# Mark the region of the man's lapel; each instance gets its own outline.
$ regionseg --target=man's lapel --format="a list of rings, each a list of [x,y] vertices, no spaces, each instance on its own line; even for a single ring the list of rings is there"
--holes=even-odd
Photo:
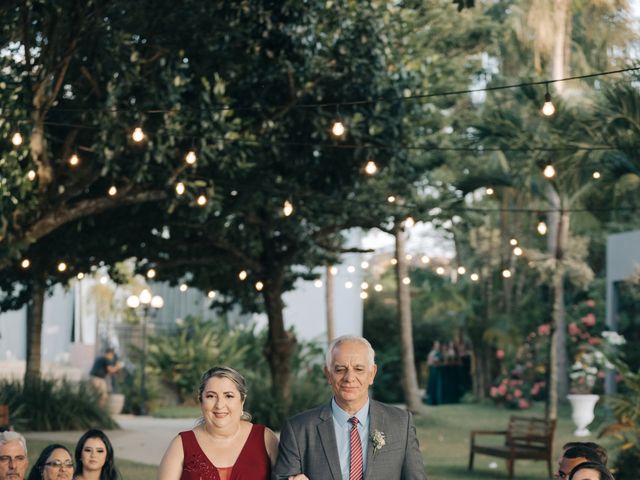
[[[372,433],[376,431],[384,432],[384,416],[382,410],[377,402],[373,400],[370,400],[369,415],[369,425],[367,455],[367,464],[364,479],[367,480],[373,478],[373,472],[375,472],[375,463],[377,454],[374,450],[373,443],[371,439]]]
[[[332,476],[333,480],[342,480],[340,468],[340,462],[335,434],[335,430],[333,422],[333,418],[330,404],[328,404],[320,411],[320,421],[317,426],[318,433],[324,452],[329,469]]]

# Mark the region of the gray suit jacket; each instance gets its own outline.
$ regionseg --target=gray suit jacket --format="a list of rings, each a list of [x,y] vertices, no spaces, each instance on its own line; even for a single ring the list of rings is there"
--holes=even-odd
[[[272,480],[286,480],[288,476],[303,473],[311,480],[349,480],[342,478],[330,403],[294,416],[286,421],[281,430],[279,452],[276,464],[272,471]],[[373,441],[369,440],[368,445],[366,470],[364,480],[426,480],[426,475],[411,414],[407,411],[370,400],[370,434],[376,430],[385,433],[385,446],[374,453]]]

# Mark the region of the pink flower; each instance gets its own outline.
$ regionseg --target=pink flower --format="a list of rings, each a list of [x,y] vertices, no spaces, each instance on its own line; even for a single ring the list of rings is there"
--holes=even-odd
[[[518,407],[521,409],[526,409],[530,407],[529,402],[525,399],[524,398],[520,398],[518,402]]]
[[[595,301],[591,299],[589,299],[585,301],[585,303],[588,307],[593,308],[595,305]]]
[[[588,339],[588,343],[591,345],[596,346],[600,344],[601,343],[601,339],[597,337],[592,337]]]
[[[496,358],[499,359],[503,359],[505,355],[505,352],[501,349],[500,349],[496,351]]]
[[[517,398],[521,398],[522,396],[523,395],[521,390],[520,389],[516,389],[514,392],[514,397]]]
[[[503,384],[501,384],[497,389],[498,393],[502,396],[504,396],[505,395],[507,391],[507,387]]]
[[[546,336],[550,334],[551,332],[551,328],[550,324],[543,324],[539,326],[537,330],[539,335],[544,336]]]
[[[534,396],[538,395],[540,391],[540,387],[539,383],[536,383],[532,386],[531,391],[531,395]]]
[[[572,336],[576,336],[580,334],[581,332],[580,328],[578,326],[575,322],[571,322],[568,327],[569,334]]]
[[[595,325],[596,321],[596,317],[592,312],[581,318],[582,323],[586,326],[590,327]]]
[[[492,386],[490,390],[490,396],[493,398],[497,397],[499,392],[498,393],[498,388],[494,386]]]

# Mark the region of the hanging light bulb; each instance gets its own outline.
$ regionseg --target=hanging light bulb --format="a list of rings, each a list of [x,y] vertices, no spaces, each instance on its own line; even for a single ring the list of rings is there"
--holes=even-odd
[[[111,186],[108,190],[108,192],[107,192],[109,196],[115,196],[117,193],[117,187],[115,186]]]
[[[470,276],[471,281],[475,282],[479,280],[479,275],[476,273],[472,273]]]
[[[185,158],[185,162],[189,165],[193,165],[196,163],[197,159],[197,157],[195,151],[191,150],[186,154]]]
[[[351,281],[347,281],[346,283],[345,281],[345,288],[350,289],[353,287],[353,283]]]
[[[207,297],[210,299],[211,299],[215,298],[216,294],[216,292],[212,290],[211,290],[207,293]]]
[[[552,178],[556,175],[556,171],[552,164],[548,164],[550,165],[546,165],[543,171],[543,175],[547,178]]]
[[[546,91],[544,99],[545,100],[541,111],[542,111],[543,115],[548,116],[550,116],[554,114],[556,109],[555,108],[554,104],[552,103],[551,96],[549,92],[548,84],[546,84]]]
[[[361,266],[362,269],[365,269],[369,268],[369,262],[365,261],[362,261],[360,266]]]
[[[376,174],[378,170],[378,166],[377,165],[373,160],[369,160],[366,164],[365,167],[365,171],[368,175],[372,175]]]
[[[86,275],[82,272],[78,273],[76,277],[78,280],[82,280],[85,276]]]
[[[285,200],[283,207],[283,213],[286,217],[290,216],[293,212],[293,207],[292,203],[288,200]]]
[[[23,142],[23,138],[21,134],[22,133],[17,132],[15,133],[14,133],[11,139],[12,144],[15,146],[20,146]]]
[[[510,270],[508,269],[504,269],[502,272],[502,276],[505,278],[511,278],[512,274]]]
[[[392,258],[390,261],[391,265],[396,265],[398,262],[396,258]]]
[[[59,272],[63,272],[67,270],[67,266],[65,262],[59,262],[57,269]]]
[[[323,285],[323,284],[322,280],[318,279],[317,278],[314,282],[314,286],[317,288],[321,288]]]
[[[30,260],[26,258],[21,261],[21,266],[24,270],[25,269],[29,268],[30,264]]]
[[[366,291],[361,291],[360,294],[360,298],[364,300],[368,298],[369,295],[368,294]]]
[[[413,257],[411,254],[407,254],[406,253],[405,258],[407,261],[411,261]]]
[[[248,274],[245,270],[241,270],[243,271],[239,272],[238,277],[241,281],[243,281],[247,278]]]
[[[489,187],[487,188],[486,189],[486,194],[490,196],[494,194],[494,189],[490,187]]]
[[[430,262],[430,258],[426,255],[423,255],[421,258],[421,262],[424,264],[428,264]]]
[[[441,266],[436,268],[436,273],[439,275],[444,275],[445,271],[445,268]]]
[[[330,274],[334,276],[338,274],[338,268],[334,266],[333,266],[331,267],[330,268]]]
[[[545,222],[541,221],[540,221],[537,226],[537,230],[540,235],[545,235],[547,232],[547,226]]]
[[[405,285],[409,285],[411,282],[410,278],[409,277],[405,277],[402,279],[402,283]]]
[[[377,292],[379,292],[383,291],[383,286],[381,284],[377,284],[374,286],[374,290]]]
[[[27,172],[27,176],[28,180],[33,181],[34,181],[36,177],[36,173],[35,170],[30,170]]]
[[[182,182],[178,182],[175,187],[176,194],[179,195],[179,196],[184,194],[186,189],[184,183]]]
[[[415,224],[415,220],[410,216],[405,219],[404,224],[406,228],[412,228]]]
[[[147,272],[146,274],[147,278],[152,279],[156,277],[156,270],[152,268],[150,268]]]
[[[391,195],[387,197],[387,201],[390,203],[394,203],[396,201],[396,197],[392,195]]]
[[[202,207],[202,206],[206,205],[207,201],[207,199],[205,195],[199,195],[196,201],[198,205]]]
[[[68,161],[69,165],[73,167],[77,166],[79,164],[80,160],[78,155],[74,153],[75,154],[71,155]]]
[[[186,292],[188,289],[188,285],[184,283],[183,283],[179,286],[179,290],[182,292]]]
[[[255,287],[257,291],[262,291],[264,287],[264,286],[263,282],[259,281],[257,283],[256,281]]]
[[[596,171],[594,171],[592,175],[593,178],[596,179],[600,179],[601,177],[601,176],[600,172]]]
[[[457,269],[457,273],[460,275],[464,275],[466,272],[466,268],[463,266],[459,266]]]
[[[342,122],[341,119],[336,119],[338,120],[335,120],[331,127],[331,133],[333,137],[337,139],[341,139],[345,136],[346,132],[346,128]]]
[[[145,134],[141,127],[136,127],[132,133],[131,137],[134,142],[138,143],[142,142],[145,138]]]
[[[513,250],[513,254],[516,256],[520,256],[524,253],[523,252],[522,248],[519,247],[515,247]]]
[[[513,237],[510,241],[510,245],[513,246],[519,245],[518,244],[518,240],[514,238]]]

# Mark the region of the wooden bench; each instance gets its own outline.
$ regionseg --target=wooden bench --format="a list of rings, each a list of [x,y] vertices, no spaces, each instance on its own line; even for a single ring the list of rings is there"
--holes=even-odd
[[[0,428],[4,428],[7,429],[10,427],[9,414],[9,406],[5,404],[0,404]]]
[[[471,432],[470,445],[470,452],[468,469],[473,470],[474,454],[482,454],[506,459],[509,478],[513,478],[515,460],[521,459],[538,460],[543,460],[547,462],[549,477],[553,477],[552,470],[553,439],[556,425],[556,420],[548,420],[541,418],[518,416],[511,416],[506,430],[500,431],[493,431],[479,430]],[[504,445],[480,445],[476,443],[476,437],[482,435],[500,435],[505,437]]]

